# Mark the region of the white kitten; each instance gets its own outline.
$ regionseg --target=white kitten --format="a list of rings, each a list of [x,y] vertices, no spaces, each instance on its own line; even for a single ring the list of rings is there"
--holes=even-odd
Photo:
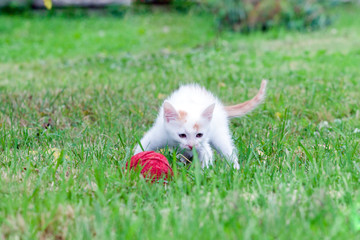
[[[264,100],[267,81],[263,80],[259,91],[254,98],[246,102],[231,106],[224,106],[219,99],[202,87],[194,84],[182,86],[164,101],[157,118],[153,126],[145,135],[141,140],[141,146],[147,151],[160,149],[166,146],[173,147],[177,147],[183,150],[183,154],[187,159],[193,156],[193,148],[197,151],[198,157],[203,168],[213,164],[213,154],[211,146],[232,163],[234,168],[239,169],[237,153],[233,143],[228,124],[228,119],[230,118],[243,116],[254,109]],[[138,145],[134,153],[138,153],[142,151],[141,147]]]

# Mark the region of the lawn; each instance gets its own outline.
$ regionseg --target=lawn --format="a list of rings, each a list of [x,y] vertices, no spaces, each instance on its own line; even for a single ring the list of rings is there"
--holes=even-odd
[[[215,32],[213,16],[165,12],[129,14],[122,18],[106,16],[75,17],[34,15],[30,16],[0,16],[0,238],[21,239],[301,239],[358,239],[360,235],[360,66],[360,8],[335,8],[333,26],[314,32],[291,32],[280,29],[246,35]],[[133,147],[153,122],[164,98],[183,83],[195,82],[203,85],[227,103],[237,103],[247,100],[255,94],[263,78],[269,79],[268,95],[264,104],[246,117],[231,120],[231,127],[239,155],[241,167],[239,171],[233,170],[218,155],[215,166],[202,170],[195,163],[189,168],[176,161],[172,155],[166,152],[175,172],[173,180],[168,184],[151,184],[134,172],[130,173],[123,168],[132,155]]]

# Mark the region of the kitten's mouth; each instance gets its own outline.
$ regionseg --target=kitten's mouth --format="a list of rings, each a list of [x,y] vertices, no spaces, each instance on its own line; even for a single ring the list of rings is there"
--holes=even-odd
[[[194,146],[190,148],[190,147],[186,145],[187,146],[182,146],[181,145],[180,150],[182,153],[183,154],[190,156],[194,155],[193,154],[193,151],[196,150],[196,147]]]
[[[196,146],[184,145],[180,145],[180,149],[182,149],[184,151],[192,151],[195,147]]]

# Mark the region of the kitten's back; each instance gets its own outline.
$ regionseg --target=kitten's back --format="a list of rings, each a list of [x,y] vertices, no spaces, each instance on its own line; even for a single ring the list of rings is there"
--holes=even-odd
[[[220,102],[212,93],[208,91],[203,87],[197,84],[189,84],[181,86],[178,90],[177,90],[171,94],[167,100],[177,108],[181,109],[182,108],[196,108],[200,111],[209,106],[210,104],[215,103],[219,104]]]

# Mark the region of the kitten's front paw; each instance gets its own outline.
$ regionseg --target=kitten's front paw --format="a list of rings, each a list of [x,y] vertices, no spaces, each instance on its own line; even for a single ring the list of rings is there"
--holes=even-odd
[[[210,161],[206,159],[206,160],[201,161],[201,166],[204,170],[204,168],[209,168],[210,164],[211,165]]]
[[[213,166],[213,156],[211,151],[210,154],[206,154],[204,157],[204,155],[200,155],[199,158],[201,165],[201,166],[204,170],[204,168],[209,168],[212,164]]]
[[[240,166],[238,162],[236,161],[235,160],[233,167],[235,168],[233,169],[239,170],[240,168]]]

